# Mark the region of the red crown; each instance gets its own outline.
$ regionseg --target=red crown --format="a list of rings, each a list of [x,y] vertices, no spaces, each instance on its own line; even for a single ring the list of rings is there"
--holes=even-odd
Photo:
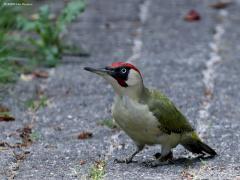
[[[141,75],[140,71],[133,65],[129,63],[123,62],[115,62],[113,63],[109,66],[113,68],[124,67],[128,67],[136,71]]]

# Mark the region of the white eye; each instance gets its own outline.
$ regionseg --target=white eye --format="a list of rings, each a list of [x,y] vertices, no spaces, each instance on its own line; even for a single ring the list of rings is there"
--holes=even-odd
[[[128,71],[124,68],[122,68],[121,71],[122,73],[126,73]]]

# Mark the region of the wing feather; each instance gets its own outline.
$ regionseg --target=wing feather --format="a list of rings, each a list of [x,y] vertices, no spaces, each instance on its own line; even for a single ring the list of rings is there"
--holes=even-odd
[[[169,98],[159,91],[155,90],[151,90],[150,93],[150,98],[148,98],[148,103],[150,111],[153,113],[160,123],[160,127],[159,128],[164,132],[168,134],[172,133],[179,133],[195,131],[191,125],[188,121],[186,117],[180,112]]]

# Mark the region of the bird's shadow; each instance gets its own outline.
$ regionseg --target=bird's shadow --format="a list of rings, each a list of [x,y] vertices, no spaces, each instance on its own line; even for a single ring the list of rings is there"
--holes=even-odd
[[[201,156],[203,155],[191,158],[180,157],[176,159],[172,159],[168,164],[160,165],[161,166],[166,166],[164,165],[168,166],[172,165],[179,166],[187,166],[192,165],[199,162],[207,161],[214,158],[215,157],[217,156]],[[146,162],[142,162],[141,165],[142,163],[145,167]]]
[[[177,165],[183,165],[196,163],[200,162],[207,161],[214,158],[214,156],[198,156],[193,158],[189,158],[179,157],[181,158],[174,159],[170,162],[172,162],[172,164]]]

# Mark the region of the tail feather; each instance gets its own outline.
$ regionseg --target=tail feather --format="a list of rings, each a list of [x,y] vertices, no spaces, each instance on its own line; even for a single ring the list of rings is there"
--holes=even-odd
[[[214,150],[206,144],[200,141],[195,141],[191,142],[182,144],[186,149],[194,153],[200,154],[204,154],[206,153],[212,156],[218,155],[217,154],[215,150]]]
[[[217,155],[216,151],[206,144],[201,141],[198,137],[194,136],[190,136],[181,143],[186,149],[194,153],[201,154],[206,154],[206,153],[212,156],[213,156]]]

